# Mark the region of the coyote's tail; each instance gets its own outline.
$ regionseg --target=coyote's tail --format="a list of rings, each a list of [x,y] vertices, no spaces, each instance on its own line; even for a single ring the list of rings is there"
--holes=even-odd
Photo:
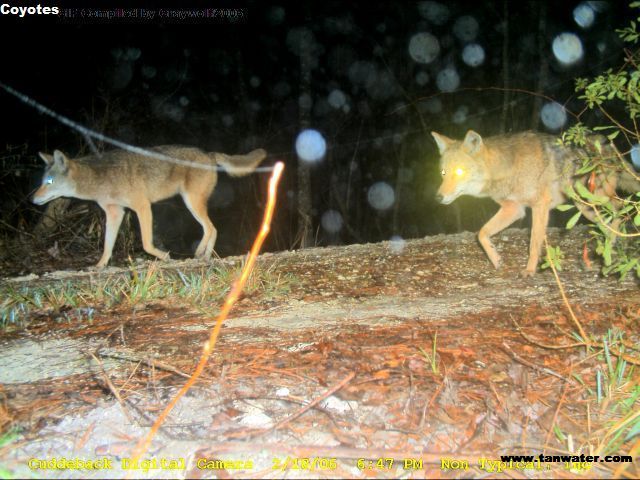
[[[211,153],[210,155],[215,159],[216,163],[224,167],[228,174],[232,176],[243,176],[253,172],[260,163],[266,158],[267,152],[263,149],[256,149],[244,155],[229,155],[222,153]]]

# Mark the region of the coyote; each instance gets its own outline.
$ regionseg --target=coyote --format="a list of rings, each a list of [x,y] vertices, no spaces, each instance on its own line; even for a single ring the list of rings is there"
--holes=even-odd
[[[118,149],[106,152],[101,155],[92,155],[71,159],[56,149],[53,155],[38,153],[47,166],[41,184],[33,197],[33,202],[40,205],[59,197],[73,197],[97,202],[106,214],[105,240],[103,254],[96,266],[103,267],[108,264],[124,213],[124,207],[132,209],[138,217],[144,251],[163,260],[169,259],[169,253],[155,247],[153,241],[151,204],[175,195],[180,194],[189,210],[205,231],[194,255],[200,258],[209,258],[214,248],[217,232],[208,215],[207,202],[217,183],[216,165],[220,165],[232,176],[241,176],[252,172],[266,156],[264,149],[257,149],[245,155],[228,155],[220,153],[207,153],[197,148],[171,145],[150,148],[151,152],[176,159],[182,163],[176,164],[153,157]],[[209,169],[187,166],[185,161],[213,167]]]
[[[527,132],[483,138],[473,130],[469,130],[463,141],[454,140],[432,131],[441,156],[440,165],[443,180],[436,196],[442,204],[449,204],[463,194],[479,197],[490,197],[502,207],[479,231],[478,240],[496,269],[501,265],[500,257],[489,238],[525,215],[525,207],[532,208],[532,224],[528,262],[523,275],[533,275],[537,267],[542,244],[546,233],[550,210],[563,202],[565,198],[564,190],[579,178],[575,173],[581,164],[580,159],[589,154],[585,148],[558,145],[557,137],[546,134]],[[595,194],[615,198],[616,188],[628,191],[640,191],[640,184],[629,172],[599,174],[595,179]],[[608,157],[618,156],[614,146],[602,142],[603,153]],[[590,221],[596,220],[593,211],[582,204],[577,206]],[[584,175],[581,181],[586,183],[589,175]]]

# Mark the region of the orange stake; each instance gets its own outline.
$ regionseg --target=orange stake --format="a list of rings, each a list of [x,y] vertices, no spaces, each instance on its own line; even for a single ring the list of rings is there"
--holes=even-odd
[[[234,284],[226,300],[207,341],[204,345],[200,360],[190,378],[161,413],[146,436],[138,442],[133,452],[132,463],[137,462],[146,452],[158,430],[179,400],[193,385],[201,374],[215,346],[222,324],[227,317],[230,310],[238,298],[252,270],[259,252],[269,232],[275,206],[277,186],[285,165],[281,162],[277,162],[269,181],[268,192],[268,200],[261,228],[248,255],[247,260],[239,278]]]
[[[595,171],[592,171],[589,177],[588,182],[588,188],[591,193],[595,192],[596,186],[596,175]]]

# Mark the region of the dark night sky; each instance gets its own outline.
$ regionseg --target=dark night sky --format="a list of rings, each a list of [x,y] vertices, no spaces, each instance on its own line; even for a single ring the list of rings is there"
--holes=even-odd
[[[572,97],[574,77],[594,75],[621,62],[622,45],[614,31],[633,19],[626,2],[620,0],[543,2],[521,0],[504,2],[387,2],[376,4],[327,1],[272,5],[265,2],[215,2],[215,6],[243,9],[243,21],[205,21],[183,24],[172,22],[61,22],[53,18],[0,17],[3,56],[0,80],[59,113],[110,136],[141,146],[177,143],[233,153],[261,146],[288,164],[288,176],[283,187],[283,209],[270,249],[289,248],[295,236],[295,142],[304,105],[310,106],[309,126],[321,132],[328,145],[327,155],[312,168],[314,223],[319,244],[385,240],[395,235],[408,238],[461,229],[475,230],[493,213],[494,204],[461,199],[457,207],[438,207],[432,197],[439,183],[436,148],[428,132],[435,130],[459,138],[470,127],[485,135],[530,129],[557,132],[541,123],[538,109],[550,101],[538,103],[531,94],[512,91],[506,121],[502,126],[504,29],[508,28],[508,79],[510,88],[542,93],[567,107],[569,112],[581,110],[581,103]],[[34,169],[36,151],[60,148],[73,155],[86,147],[81,136],[0,90],[2,118],[0,145],[27,145],[24,160]],[[217,211],[214,200],[211,207],[224,224],[228,209],[252,209],[247,226],[258,216],[265,177],[257,177],[237,186],[230,180],[221,189],[240,189],[224,210]],[[575,34],[584,53],[571,65],[562,65],[552,50],[553,41],[562,33]],[[375,210],[371,200],[371,187],[381,181],[393,190],[394,203],[388,210]],[[311,76],[308,93],[302,88],[299,50],[306,38],[311,50]],[[250,233],[221,225],[221,249],[237,254],[237,248],[223,246],[236,236]],[[484,59],[470,66],[462,56],[484,51]],[[593,23],[584,29],[575,20],[588,19],[592,11]],[[340,230],[327,231],[339,216]],[[429,51],[434,38],[439,51]],[[564,128],[573,122],[570,113]],[[186,8],[176,1],[171,7]],[[34,186],[24,184],[24,193]]]

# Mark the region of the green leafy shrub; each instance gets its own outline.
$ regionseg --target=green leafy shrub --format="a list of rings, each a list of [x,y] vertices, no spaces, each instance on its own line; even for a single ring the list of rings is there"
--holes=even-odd
[[[589,152],[577,173],[593,178],[600,176],[623,175],[627,180],[635,179],[635,186],[633,180],[627,182],[627,190],[632,189],[624,196],[618,196],[613,201],[609,197],[595,194],[588,184],[578,181],[567,192],[576,205],[586,205],[596,216],[595,228],[591,231],[596,242],[596,252],[603,258],[603,274],[616,273],[623,278],[632,271],[640,278],[640,194],[637,187],[640,177],[627,160],[634,148],[640,156],[640,133],[638,122],[640,111],[640,50],[637,45],[640,38],[638,30],[640,16],[627,27],[616,31],[629,46],[625,51],[624,64],[616,71],[610,69],[592,79],[577,78],[575,90],[586,105],[585,111],[598,110],[608,123],[594,127],[593,131],[601,135],[596,136],[580,121],[563,134],[562,141],[583,147]],[[582,212],[578,211],[567,222],[567,228],[572,228],[577,222]],[[633,2],[630,7],[640,10],[640,2]],[[559,209],[566,210],[576,206],[560,205]],[[612,148],[606,144],[615,141],[617,148]]]

